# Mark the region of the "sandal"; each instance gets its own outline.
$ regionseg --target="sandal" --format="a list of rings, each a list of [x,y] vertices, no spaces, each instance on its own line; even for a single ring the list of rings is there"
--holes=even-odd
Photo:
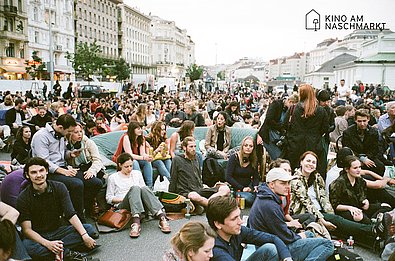
[[[140,224],[136,223],[133,223],[131,226],[131,230],[129,236],[132,238],[138,238],[140,235],[141,229]]]
[[[163,233],[171,233],[171,230],[170,225],[166,218],[161,218],[161,220],[159,222],[159,227]]]

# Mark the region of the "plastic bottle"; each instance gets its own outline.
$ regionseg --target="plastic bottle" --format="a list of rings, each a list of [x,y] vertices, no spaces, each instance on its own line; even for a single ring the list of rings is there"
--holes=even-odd
[[[186,210],[187,212],[185,213],[185,217],[186,219],[190,219],[191,215],[190,213],[191,207],[190,203],[191,203],[190,199],[185,199],[186,206]]]
[[[350,236],[348,240],[347,238],[347,245],[349,249],[353,249],[354,247],[354,241],[353,236]]]

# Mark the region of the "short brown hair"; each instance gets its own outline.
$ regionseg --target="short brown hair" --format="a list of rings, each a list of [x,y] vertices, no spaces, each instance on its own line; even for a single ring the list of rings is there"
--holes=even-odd
[[[368,117],[366,118],[370,119],[370,115],[368,111],[369,110],[363,109],[358,109],[355,113],[354,119],[356,120],[358,116],[361,117]]]
[[[226,196],[219,196],[217,197],[211,198],[208,202],[208,206],[206,212],[206,216],[209,224],[214,230],[218,230],[217,229],[214,222],[216,221],[220,223],[220,224],[224,224],[224,220],[230,215],[232,211],[236,210],[238,207],[237,203],[235,198]]]

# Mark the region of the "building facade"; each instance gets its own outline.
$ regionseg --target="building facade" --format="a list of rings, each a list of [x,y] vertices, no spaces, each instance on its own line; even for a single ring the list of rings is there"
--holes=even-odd
[[[0,79],[5,79],[12,80],[21,79],[26,77],[25,70],[25,61],[28,55],[28,44],[27,46],[28,38],[27,2],[26,0],[4,0],[2,5],[0,7]]]
[[[176,79],[180,79],[185,76],[186,68],[195,62],[195,45],[190,36],[187,35],[187,31],[177,27],[174,21],[168,21],[155,16],[151,16],[152,53],[151,56],[152,62],[156,69],[157,76],[162,77],[175,77]]]
[[[54,73],[55,80],[69,80],[72,78],[73,70],[71,63],[66,59],[67,52],[72,53],[74,52],[74,39],[73,10],[74,2],[71,0],[66,0],[62,1],[58,0],[28,0],[28,33],[29,47],[28,56],[30,61],[33,52],[36,51],[38,56],[42,59],[43,62],[50,62],[50,42],[52,42]],[[51,29],[52,35],[49,34]]]
[[[303,79],[309,65],[309,60],[310,54],[302,52],[303,53],[295,53],[294,55],[286,57],[278,58],[270,60],[267,68],[268,70],[268,77],[270,81],[279,77],[292,77],[298,80]]]
[[[151,34],[150,30],[151,24],[151,18],[147,16],[135,9],[121,3],[118,7],[118,53],[129,65],[133,74],[155,74],[155,69],[152,65],[151,58]]]
[[[380,84],[383,86],[388,86],[390,89],[395,90],[395,33],[390,34],[381,34],[374,39],[366,42],[361,45],[361,53],[357,60],[350,62],[341,64],[335,68],[335,81],[338,82],[342,79],[345,79],[346,84],[350,86],[356,83],[362,82],[366,85],[371,83],[375,85]]]
[[[122,3],[122,0],[75,0],[75,19],[74,24],[76,33],[75,36],[75,42],[76,44],[81,42],[91,44],[95,42],[100,48],[102,52],[101,55],[106,58],[113,59],[119,59],[118,46],[118,9],[117,5]]]

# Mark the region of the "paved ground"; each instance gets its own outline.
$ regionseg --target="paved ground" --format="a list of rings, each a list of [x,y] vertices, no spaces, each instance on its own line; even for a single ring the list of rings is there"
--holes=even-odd
[[[131,239],[129,236],[129,229],[114,233],[101,234],[98,242],[102,246],[92,255],[101,259],[101,261],[127,261],[134,260],[138,261],[142,260],[147,261],[157,261],[161,260],[163,253],[170,248],[170,238],[189,220],[181,219],[170,222],[173,232],[170,234],[163,234],[159,229],[157,220],[153,220],[143,223],[141,227],[142,229],[141,236],[137,239]],[[357,254],[358,252],[365,261],[380,260],[378,256],[369,250],[357,246],[354,250]],[[205,216],[193,216],[190,220],[206,222]],[[0,160],[9,160],[9,154],[0,152]]]

